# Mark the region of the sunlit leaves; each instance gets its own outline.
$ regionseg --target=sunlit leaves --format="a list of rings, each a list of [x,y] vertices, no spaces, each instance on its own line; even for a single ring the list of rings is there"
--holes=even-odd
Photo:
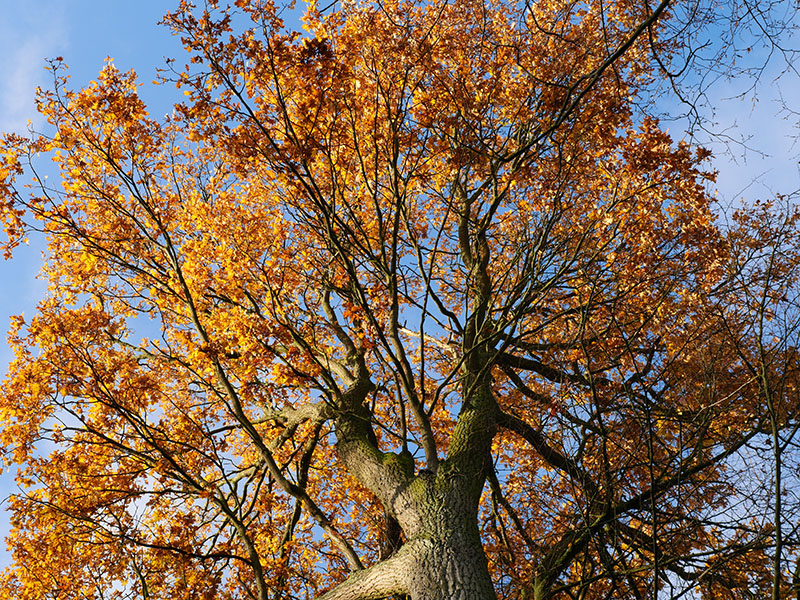
[[[768,390],[773,422],[784,428],[796,420],[796,333],[797,215],[778,217],[770,204],[739,212],[730,228],[718,224],[703,150],[673,139],[637,108],[659,43],[657,25],[616,55],[650,13],[635,2],[466,2],[345,3],[334,8],[307,7],[303,33],[287,31],[278,8],[267,2],[208,3],[202,11],[185,2],[164,20],[186,45],[190,64],[161,73],[183,93],[172,114],[158,121],[149,115],[134,74],[107,64],[94,82],[74,92],[60,63],[53,63],[54,86],[38,96],[51,133],[5,138],[0,159],[0,191],[9,251],[32,228],[46,234],[48,295],[31,319],[16,319],[10,342],[17,355],[0,396],[6,459],[23,465],[11,539],[16,562],[0,589],[9,597],[230,598],[311,597],[344,578],[352,566],[380,559],[387,500],[345,466],[336,447],[347,419],[358,421],[373,459],[424,478],[446,457],[481,451],[471,487],[485,487],[476,521],[499,594],[521,599],[536,585],[564,598],[642,597],[669,578],[717,598],[728,581],[742,587],[748,570],[763,573],[769,528],[751,514],[761,491],[737,508],[755,519],[747,528],[724,518],[746,470],[739,453],[767,426],[761,408]],[[31,196],[16,188],[26,157],[48,152],[62,176],[59,189],[38,180]],[[470,430],[467,422],[483,384],[490,426]],[[351,390],[367,380],[361,401],[348,406]]]

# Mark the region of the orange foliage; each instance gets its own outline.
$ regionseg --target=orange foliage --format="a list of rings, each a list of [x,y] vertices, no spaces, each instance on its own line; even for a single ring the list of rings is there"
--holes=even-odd
[[[107,63],[95,82],[77,91],[68,88],[63,64],[53,64],[54,87],[38,98],[53,133],[6,139],[0,157],[0,194],[9,252],[32,228],[46,234],[48,295],[30,320],[16,319],[10,340],[17,355],[0,395],[6,461],[20,464],[20,492],[12,498],[14,563],[0,585],[0,598],[306,598],[330,588],[358,566],[379,562],[386,511],[368,482],[348,471],[336,450],[347,394],[367,371],[372,385],[364,403],[382,460],[411,460],[417,477],[480,444],[457,433],[485,381],[491,391],[491,459],[474,481],[483,492],[475,516],[495,588],[502,598],[641,598],[664,586],[695,587],[704,598],[749,598],[751,590],[769,590],[771,533],[762,490],[742,488],[760,466],[747,454],[769,427],[792,428],[797,412],[797,351],[793,344],[798,265],[796,215],[777,222],[772,206],[742,211],[732,226],[719,226],[703,163],[709,153],[673,139],[637,108],[653,75],[651,53],[671,51],[653,23],[649,35],[634,35],[647,16],[633,0],[519,3],[488,0],[345,2],[325,11],[311,3],[304,17],[305,33],[289,32],[272,2],[243,1],[198,11],[185,2],[164,20],[184,40],[191,64],[163,74],[186,96],[162,121],[149,116],[135,76]],[[61,171],[61,188],[27,196],[14,187],[28,155],[47,152]]]

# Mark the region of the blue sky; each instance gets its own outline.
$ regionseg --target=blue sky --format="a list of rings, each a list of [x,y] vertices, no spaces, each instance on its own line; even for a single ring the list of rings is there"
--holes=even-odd
[[[167,29],[156,24],[173,3],[153,0],[35,0],[26,3],[1,0],[0,28],[0,131],[26,132],[29,119],[35,129],[42,126],[32,106],[35,86],[48,87],[48,74],[44,69],[45,59],[61,56],[70,67],[71,85],[77,88],[94,78],[109,55],[122,71],[134,67],[145,84],[141,95],[155,101],[152,113],[168,111],[168,96],[172,90],[149,85],[157,68],[163,66],[165,56],[182,57],[180,43]],[[724,202],[735,202],[740,198],[770,197],[776,192],[790,193],[800,189],[798,170],[798,114],[791,115],[782,110],[779,93],[800,112],[800,78],[792,72],[773,83],[783,66],[778,62],[762,77],[758,98],[731,99],[742,91],[738,82],[725,83],[715,88],[708,98],[715,110],[714,119],[718,131],[734,128],[735,135],[747,139],[755,150],[744,153],[735,145],[732,153],[726,154],[721,146],[710,145],[719,154],[713,166],[720,171],[718,186]],[[0,330],[7,330],[10,315],[22,313],[32,314],[36,302],[45,291],[37,278],[41,248],[33,246],[20,248],[12,261],[0,261]],[[0,477],[0,500],[12,492],[8,474]],[[4,372],[10,356],[4,342],[0,347],[0,365]],[[0,537],[7,531],[7,515],[0,510]],[[682,138],[681,125],[669,126],[674,139]],[[0,544],[0,568],[8,563],[8,555]]]
[[[148,87],[157,67],[163,66],[165,56],[178,56],[181,51],[180,43],[167,29],[156,25],[165,11],[169,9],[169,3],[147,0],[133,2],[85,0],[37,0],[29,3],[4,1],[0,29],[0,131],[26,133],[29,120],[34,129],[41,128],[42,123],[33,106],[34,91],[37,86],[48,87],[50,73],[44,69],[46,59],[63,56],[69,68],[72,86],[77,87],[95,78],[107,57],[112,56],[120,69],[135,68]],[[0,328],[6,329],[9,315],[28,310],[42,294],[42,285],[35,280],[41,249],[22,247],[12,261],[0,262]],[[3,344],[0,348],[0,361],[5,365],[9,357]],[[168,90],[147,90],[154,96],[161,95]]]
[[[107,57],[111,56],[120,69],[134,68],[148,88],[157,68],[163,66],[165,56],[180,56],[181,44],[167,29],[156,24],[171,7],[171,2],[148,0],[125,1],[117,0],[34,0],[30,2],[16,2],[1,0],[0,24],[0,131],[25,133],[30,119],[33,128],[40,128],[42,123],[35,113],[33,102],[35,88],[49,86],[49,74],[44,68],[46,59],[62,55],[69,68],[72,86],[78,87],[96,77]],[[33,240],[31,246],[18,248],[12,261],[0,261],[0,330],[7,331],[10,316],[21,313],[32,314],[37,301],[44,294],[44,286],[36,278],[40,263],[41,249]],[[13,490],[9,474],[4,474],[0,479],[0,501]],[[0,368],[5,372],[10,357],[3,334],[0,346]],[[8,515],[0,510],[0,536],[4,537],[8,527]],[[4,544],[0,543],[0,567],[8,565],[9,557]],[[143,89],[143,94],[163,97],[167,89]]]

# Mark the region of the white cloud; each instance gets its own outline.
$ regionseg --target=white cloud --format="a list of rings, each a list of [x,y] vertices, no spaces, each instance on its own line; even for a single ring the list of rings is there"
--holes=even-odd
[[[0,25],[0,117],[0,131],[25,133],[29,118],[36,127],[38,117],[35,112],[33,100],[35,87],[48,85],[48,74],[44,69],[46,59],[63,53],[66,36],[63,9],[57,2],[40,1],[33,3],[20,3],[4,8],[5,15]]]
[[[42,70],[42,58],[47,55],[47,51],[41,39],[31,39],[15,49],[11,54],[5,53],[7,63],[6,72],[2,73],[2,84],[0,96],[0,130],[6,131],[23,132],[26,127],[27,120],[33,116],[33,96],[35,87],[41,84],[42,78],[38,72]]]

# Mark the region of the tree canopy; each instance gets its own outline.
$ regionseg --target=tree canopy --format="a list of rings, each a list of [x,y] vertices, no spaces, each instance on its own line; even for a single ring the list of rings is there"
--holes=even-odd
[[[1,440],[7,465],[19,465],[19,492],[11,498],[13,564],[0,579],[0,598],[37,599],[490,599],[786,598],[795,589],[800,501],[787,485],[798,476],[798,212],[791,199],[777,196],[725,214],[714,200],[708,150],[669,137],[656,117],[654,92],[681,85],[679,66],[693,56],[691,33],[711,18],[695,3],[612,0],[518,2],[486,0],[388,0],[307,6],[301,33],[285,25],[289,9],[259,0],[238,0],[230,6],[209,1],[200,9],[184,1],[164,22],[181,36],[189,56],[186,66],[170,61],[159,79],[183,94],[163,120],[149,114],[135,75],[108,63],[94,83],[72,90],[61,60],[52,61],[53,86],[38,96],[47,132],[3,137],[0,180],[7,257],[26,235],[45,235],[48,293],[32,318],[15,318],[9,338],[16,356],[0,392]],[[39,177],[35,156],[50,155],[62,175],[56,187]],[[32,174],[35,184],[29,191],[18,183]]]

